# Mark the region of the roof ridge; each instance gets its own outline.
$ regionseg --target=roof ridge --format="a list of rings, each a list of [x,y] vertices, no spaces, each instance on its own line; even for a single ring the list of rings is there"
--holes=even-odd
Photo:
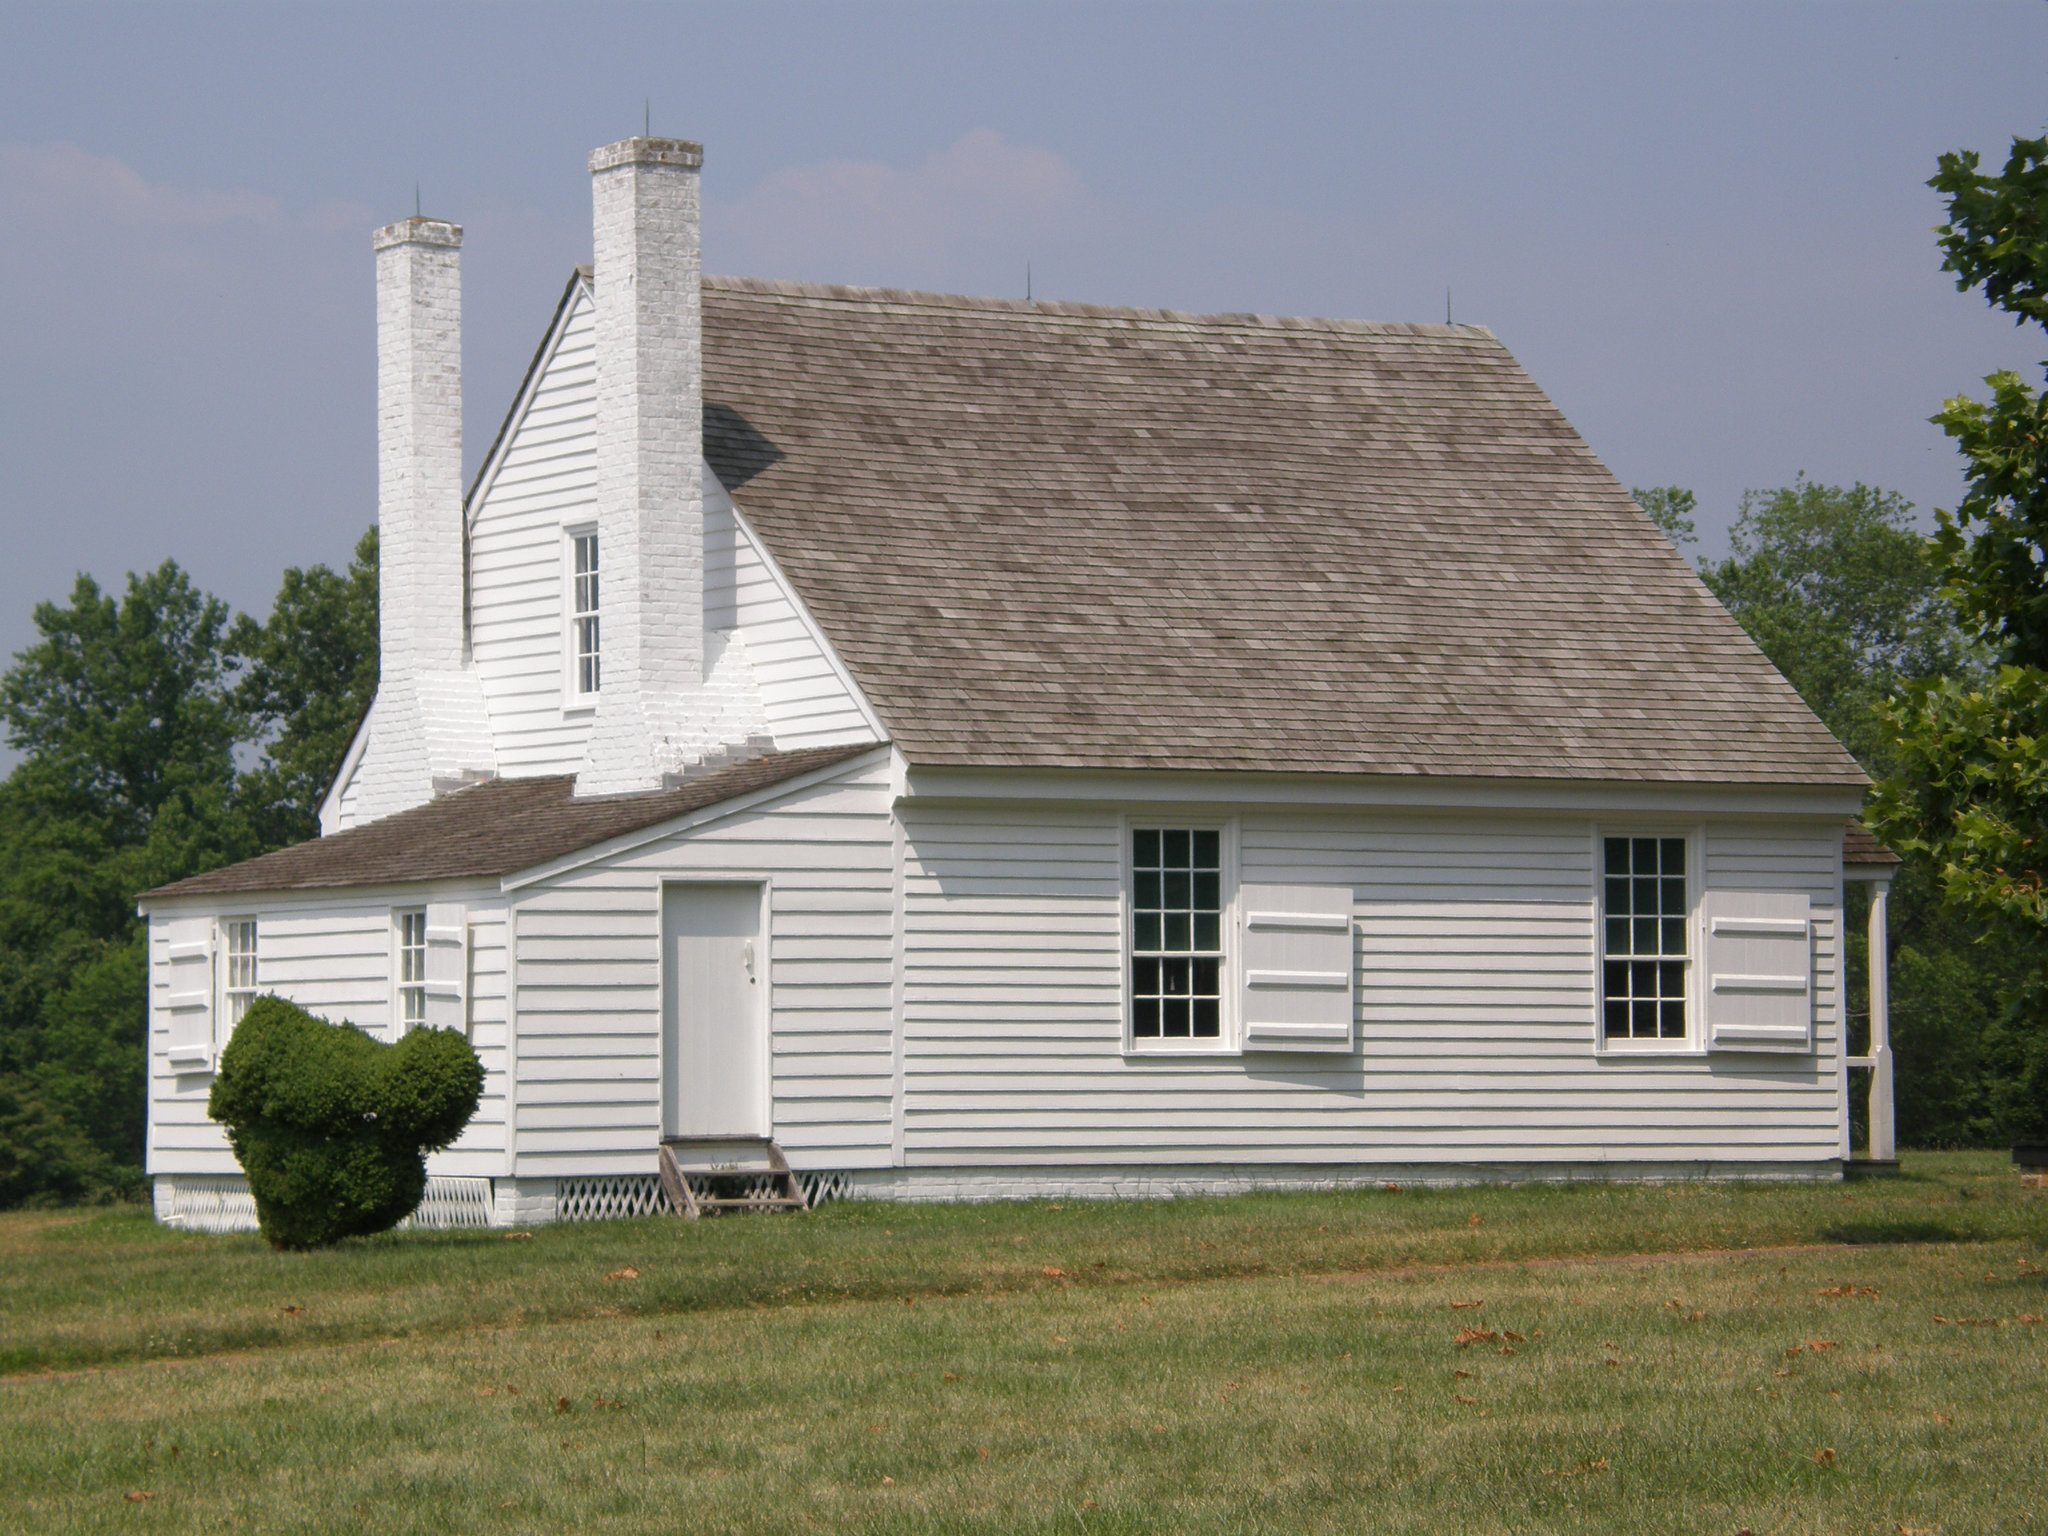
[[[1089,304],[1069,301],[1007,299],[894,288],[827,284],[706,274],[702,278],[703,287],[731,293],[830,301],[860,305],[885,305],[971,311],[1065,319],[1103,319],[1277,330],[1331,331],[1352,334],[1417,336],[1498,341],[1489,329],[1476,325],[1409,322],[1377,322],[1307,316],[1285,316],[1248,312],[1195,312],[1150,307]]]

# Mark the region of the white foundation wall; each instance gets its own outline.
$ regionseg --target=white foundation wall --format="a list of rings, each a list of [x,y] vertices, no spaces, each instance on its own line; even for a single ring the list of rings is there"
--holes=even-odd
[[[767,942],[774,1135],[797,1170],[884,1167],[890,1163],[894,1077],[895,851],[890,764],[880,753],[824,780],[514,891],[516,1175],[522,1180],[653,1174],[660,1129],[661,993],[660,892],[666,880],[760,880],[769,885]]]
[[[1839,820],[1705,822],[1703,869],[1710,888],[1805,891],[1815,908],[1815,1053],[1607,1056],[1595,1054],[1597,823],[1585,817],[1478,813],[1247,811],[1238,816],[1240,882],[1349,886],[1353,893],[1357,1048],[1348,1054],[1127,1055],[1122,1048],[1122,819],[1114,810],[907,804],[903,1155],[909,1185],[926,1168],[940,1184],[986,1171],[1087,1163],[1095,1168],[1227,1166],[1226,1182],[1252,1166],[1484,1164],[1502,1171],[1758,1167],[1819,1164],[1839,1157]]]
[[[486,1072],[478,1111],[453,1147],[428,1157],[430,1177],[484,1176],[503,1172],[506,1157],[507,1003],[504,901],[495,890],[394,891],[354,895],[329,891],[317,897],[254,896],[213,908],[186,907],[151,914],[148,1170],[155,1177],[240,1175],[222,1127],[206,1116],[214,1072],[174,1070],[168,1048],[205,1032],[215,1063],[230,1037],[221,990],[225,962],[218,930],[221,921],[254,917],[258,925],[258,990],[287,998],[321,1018],[355,1024],[380,1039],[393,1039],[393,912],[448,900],[465,902],[470,940],[467,1008],[470,1036]],[[213,946],[211,959],[178,961],[180,971],[204,967],[210,999],[203,1026],[170,999],[190,994],[189,977],[172,975],[172,944],[187,945],[208,935]]]

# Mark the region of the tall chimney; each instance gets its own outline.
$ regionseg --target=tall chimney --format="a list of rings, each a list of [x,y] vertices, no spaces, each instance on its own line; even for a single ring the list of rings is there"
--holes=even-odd
[[[677,766],[688,698],[700,692],[704,677],[702,410],[699,174],[703,148],[687,141],[642,137],[616,143],[592,153],[596,338],[597,513],[602,613],[602,681],[579,793],[602,793],[659,788],[664,770]]]
[[[461,475],[462,433],[460,226],[418,217],[385,226],[373,235],[377,272],[380,630],[380,678],[386,683],[406,683],[425,673],[451,671],[463,666],[464,578]]]

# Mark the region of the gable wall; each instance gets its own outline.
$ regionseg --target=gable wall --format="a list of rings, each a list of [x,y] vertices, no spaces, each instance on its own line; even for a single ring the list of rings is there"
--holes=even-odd
[[[665,879],[766,879],[770,884],[768,963],[774,1133],[796,1168],[831,1170],[888,1166],[893,1086],[894,844],[889,767],[885,759],[691,831],[651,842],[515,891],[515,979],[518,1015],[515,1173],[527,1177],[652,1173],[660,1130],[661,883]]]
[[[1815,904],[1816,1057],[1594,1058],[1594,824],[1581,817],[1248,811],[1241,819],[1241,881],[1352,887],[1359,1051],[1345,1055],[1263,1053],[1197,1058],[1126,1057],[1121,1050],[1121,824],[1114,812],[1084,809],[979,810],[912,805],[907,819],[904,1160],[911,1168],[1041,1162],[1146,1163],[1815,1161],[1838,1157],[1837,988],[1839,823],[1713,824],[1706,834],[1706,880],[1717,888],[1805,890]]]
[[[326,1019],[354,1023],[381,1039],[392,1038],[392,913],[395,908],[425,905],[425,895],[399,892],[360,896],[338,893],[310,900],[303,897],[251,897],[215,909],[153,914],[150,921],[149,1173],[229,1175],[240,1173],[222,1129],[205,1112],[213,1074],[172,1072],[166,1055],[173,1036],[171,944],[208,933],[219,918],[256,916],[258,923],[258,985]],[[472,893],[467,907],[471,934],[471,1036],[487,1075],[478,1110],[456,1145],[429,1158],[429,1172],[436,1175],[490,1175],[504,1171],[507,1067],[504,901],[495,894]],[[216,971],[210,1028],[220,1046],[229,1036],[220,1007]]]
[[[564,709],[562,529],[594,520],[596,487],[594,310],[587,294],[580,291],[569,306],[556,347],[536,380],[534,392],[474,513],[471,537],[471,642],[488,707],[500,772],[512,776],[576,771],[581,764],[592,715]],[[781,749],[868,741],[877,736],[829,660],[824,645],[792,602],[707,468],[705,519],[705,620],[709,631],[736,633],[738,649],[714,645],[710,693],[755,695],[751,703],[721,710],[722,718],[761,718]]]

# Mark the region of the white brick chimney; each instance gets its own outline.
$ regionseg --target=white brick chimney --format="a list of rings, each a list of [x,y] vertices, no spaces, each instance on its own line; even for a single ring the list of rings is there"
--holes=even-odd
[[[596,330],[597,523],[602,576],[602,682],[578,793],[586,794],[655,789],[699,749],[706,670],[699,175],[702,146],[686,141],[642,137],[619,142],[592,153]]]
[[[409,679],[421,672],[459,668],[463,664],[462,429],[460,226],[414,217],[375,232],[377,294],[380,601],[380,678],[387,683]]]
[[[440,790],[494,771],[494,754],[481,688],[466,653],[466,565],[462,476],[462,428],[460,226],[415,216],[375,231],[378,375],[380,687],[370,716],[370,744],[355,782],[356,820],[372,819],[423,803]]]

